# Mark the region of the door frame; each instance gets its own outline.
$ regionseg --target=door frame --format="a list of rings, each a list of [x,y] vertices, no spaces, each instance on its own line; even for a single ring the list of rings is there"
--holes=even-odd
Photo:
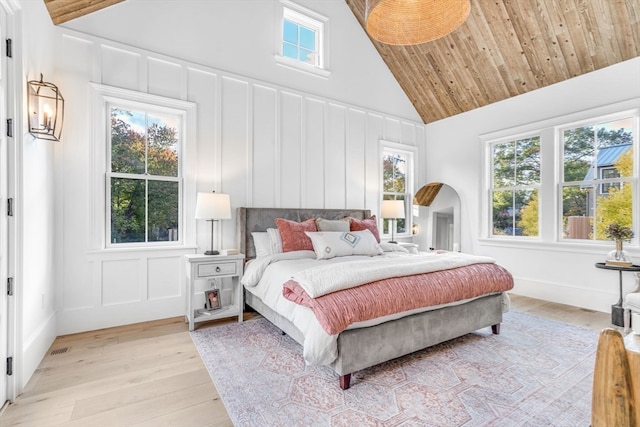
[[[7,232],[8,239],[7,246],[7,277],[13,277],[13,296],[7,298],[7,355],[13,357],[13,375],[7,377],[7,401],[13,401],[24,388],[24,380],[21,369],[23,348],[22,336],[19,332],[22,327],[22,302],[21,281],[22,261],[22,221],[21,217],[22,207],[22,182],[20,178],[22,171],[22,143],[24,136],[23,95],[26,87],[22,83],[22,64],[21,45],[22,25],[21,6],[17,0],[0,0],[0,4],[6,16],[6,32],[5,37],[12,40],[12,58],[6,58],[6,48],[1,50],[7,62],[6,71],[6,107],[7,117],[13,119],[13,137],[7,137],[7,196],[13,198],[13,217],[8,217]],[[6,132],[6,123],[1,130]],[[5,366],[3,360],[0,366]],[[0,43],[6,43],[0,39]]]

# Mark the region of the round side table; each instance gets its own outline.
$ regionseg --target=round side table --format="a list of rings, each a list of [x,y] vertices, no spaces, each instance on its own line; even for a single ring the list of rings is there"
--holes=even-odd
[[[597,263],[594,265],[598,268],[617,271],[619,272],[619,299],[617,303],[612,305],[611,320],[611,324],[622,327],[624,326],[624,310],[622,306],[623,302],[622,286],[623,282],[622,275],[623,272],[635,272],[636,274],[640,274],[640,266],[634,265],[627,267],[616,266],[608,265],[605,263]]]

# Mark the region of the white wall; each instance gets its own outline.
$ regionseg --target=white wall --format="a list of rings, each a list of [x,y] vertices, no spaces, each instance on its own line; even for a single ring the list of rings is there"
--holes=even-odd
[[[23,118],[24,129],[17,141],[21,161],[18,187],[16,215],[20,216],[22,226],[21,265],[16,276],[18,299],[21,307],[17,312],[22,314],[20,325],[17,350],[22,352],[22,358],[17,357],[19,376],[17,383],[19,389],[32,374],[57,335],[56,326],[56,244],[59,236],[55,226],[57,218],[56,158],[59,154],[60,143],[33,138],[26,130],[26,96],[23,101],[25,114]],[[40,28],[38,32],[26,30],[14,42],[17,48],[17,59],[22,58],[23,75],[18,75],[16,84],[26,87],[27,80],[39,80],[42,72],[46,81],[58,81],[53,64],[54,50],[53,36],[54,30],[43,7],[32,8],[33,3],[26,1],[22,14],[22,29]]]
[[[93,202],[92,135],[89,96],[91,82],[197,103],[197,137],[192,141],[197,157],[195,172],[198,191],[218,190],[230,194],[233,209],[242,206],[278,207],[367,208],[377,213],[380,201],[380,139],[424,147],[424,125],[409,119],[376,111],[362,103],[376,104],[375,99],[362,99],[352,94],[370,92],[371,79],[361,76],[351,82],[352,91],[340,93],[348,102],[317,94],[342,83],[342,70],[349,70],[336,57],[332,58],[333,75],[320,85],[316,76],[300,74],[293,81],[306,81],[307,91],[214,68],[69,30],[60,29],[53,34],[61,88],[67,104],[62,154],[57,163],[62,178],[56,192],[61,207],[60,238],[55,249],[62,254],[58,286],[58,335],[166,317],[183,315],[185,303],[183,253],[202,252],[209,244],[209,223],[193,219],[193,204],[187,214],[189,225],[197,228],[197,239],[184,247],[150,250],[105,250],[93,244],[91,207]],[[380,74],[390,77],[382,89],[391,100],[405,97],[378,57],[376,69],[369,70],[372,76]],[[235,221],[222,221],[222,248],[237,247]],[[175,32],[167,50],[194,42],[194,34],[184,29]],[[226,48],[234,39],[217,37],[209,43],[206,52]],[[271,71],[284,81],[291,71],[277,68]],[[137,32],[129,41],[135,44],[146,44]],[[332,27],[333,36],[341,38],[341,27]],[[238,7],[247,13],[247,2],[238,2]],[[233,9],[229,2],[220,2],[224,7]],[[325,6],[335,7],[337,2],[327,2]],[[241,54],[252,56],[253,50]],[[211,3],[195,2],[197,6]]]
[[[462,208],[462,250],[492,256],[513,273],[516,279],[516,292],[539,298],[607,312],[618,299],[617,273],[596,269],[594,263],[603,261],[612,245],[524,244],[503,244],[481,241],[481,214],[483,145],[479,139],[481,135],[586,110],[640,97],[640,58],[636,58],[573,79],[427,125],[428,147],[424,156],[428,180],[446,182],[460,193]],[[633,274],[625,274],[625,291],[630,290],[633,285]],[[640,254],[637,248],[626,247],[636,259]]]
[[[278,10],[281,4],[279,0],[129,0],[62,25],[68,28],[200,64],[343,102],[352,103],[385,113],[420,121],[419,116],[381,58],[344,0],[293,0],[297,4],[328,18],[329,44],[329,69],[332,73],[328,79],[314,77],[277,65],[274,59],[279,28]]]

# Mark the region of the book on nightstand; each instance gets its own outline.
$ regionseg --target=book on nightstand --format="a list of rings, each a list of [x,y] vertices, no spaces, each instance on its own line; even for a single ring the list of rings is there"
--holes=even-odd
[[[624,267],[629,267],[633,266],[633,263],[628,261],[622,261],[610,260],[606,260],[605,265],[609,266]]]

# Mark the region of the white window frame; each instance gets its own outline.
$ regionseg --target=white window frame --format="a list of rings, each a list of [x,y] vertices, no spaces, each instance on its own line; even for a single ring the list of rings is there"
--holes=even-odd
[[[640,195],[638,185],[639,175],[638,154],[639,142],[640,138],[638,134],[639,130],[638,122],[640,118],[640,109],[634,109],[630,110],[623,110],[615,113],[596,115],[566,124],[559,125],[555,127],[557,150],[558,155],[557,186],[558,208],[557,212],[558,220],[558,240],[562,242],[598,243],[604,240],[588,239],[576,239],[564,238],[562,235],[562,220],[563,216],[562,207],[562,189],[567,183],[564,179],[564,157],[563,134],[565,130],[624,119],[630,117],[635,118],[632,131],[634,137],[632,148],[636,154],[633,167],[633,176],[605,179],[601,178],[599,173],[588,181],[577,181],[586,184],[594,184],[595,188],[607,184],[612,184],[616,183],[632,185],[633,187],[632,213],[635,213],[633,220],[632,228],[634,232],[634,238],[631,245],[637,246],[640,224],[636,219],[638,213]]]
[[[195,242],[195,220],[188,220],[193,217],[195,196],[195,166],[196,104],[190,102],[132,91],[98,84],[90,83],[92,113],[93,123],[91,153],[92,174],[91,178],[92,200],[90,211],[91,225],[91,247],[95,250],[144,250],[193,246]],[[108,139],[110,135],[110,106],[114,106],[149,112],[156,112],[180,117],[181,126],[179,140],[179,179],[180,183],[179,198],[179,231],[178,240],[157,242],[123,243],[114,244],[110,243],[110,184],[110,143]]]
[[[328,78],[331,73],[329,69],[328,40],[328,18],[289,0],[281,0],[278,2],[279,8],[279,13],[277,13],[276,32],[276,55],[274,56],[276,64],[287,68],[306,73],[317,77]],[[316,64],[314,65],[283,56],[283,25],[285,19],[294,22],[298,25],[312,29],[316,32],[316,49],[317,51]]]
[[[380,196],[378,213],[380,212],[383,198],[387,192],[384,192],[384,173],[383,164],[384,154],[388,152],[401,154],[407,156],[407,168],[405,188],[405,193],[401,193],[405,196],[405,232],[401,233],[393,233],[396,239],[410,238],[413,236],[412,231],[413,224],[412,205],[414,192],[415,178],[415,164],[418,153],[418,147],[393,142],[385,140],[380,140],[380,152],[379,156],[380,174]],[[378,223],[379,232],[381,239],[391,239],[391,233],[384,233],[384,220],[379,214]]]
[[[534,236],[504,235],[493,234],[493,191],[497,188],[493,186],[494,179],[493,156],[493,147],[496,145],[513,142],[536,137],[540,137],[540,147],[542,144],[542,139],[537,131],[526,133],[498,139],[487,142],[488,178],[488,193],[487,197],[489,198],[488,235],[492,238],[517,239],[538,239],[540,234],[541,224],[541,218],[540,202],[538,206],[538,224],[539,236]],[[541,183],[537,184],[517,185],[515,184],[510,187],[496,187],[502,190],[509,191],[516,191],[520,190],[533,189],[538,191],[538,199],[540,199]],[[543,161],[541,157],[541,165]]]
[[[478,238],[479,242],[485,245],[522,248],[527,247],[538,249],[545,247],[563,250],[577,251],[600,254],[610,250],[611,242],[600,240],[562,239],[562,199],[563,151],[561,130],[591,123],[598,123],[625,117],[636,116],[633,127],[634,137],[633,147],[635,155],[634,174],[629,180],[633,186],[633,212],[637,215],[640,205],[640,187],[638,183],[640,178],[640,161],[638,157],[640,150],[640,98],[635,98],[630,100],[603,106],[542,121],[523,125],[479,136],[480,141],[484,146],[482,168],[483,185],[481,201],[481,225]],[[539,239],[522,239],[491,235],[492,206],[490,193],[492,168],[491,143],[516,139],[535,133],[539,133],[542,170],[539,194]],[[633,251],[640,249],[638,236],[640,229],[640,223],[634,218],[633,230],[636,237],[624,248]]]

